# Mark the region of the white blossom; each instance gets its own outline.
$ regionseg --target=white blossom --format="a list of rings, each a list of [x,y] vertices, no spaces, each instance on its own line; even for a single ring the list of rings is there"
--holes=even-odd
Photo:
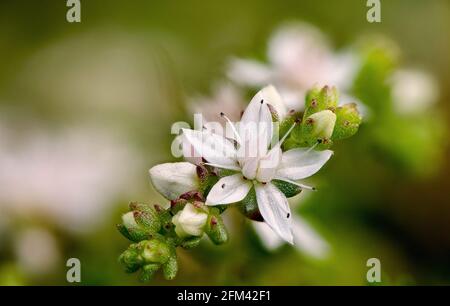
[[[274,179],[282,180],[307,189],[313,188],[295,181],[307,178],[316,173],[328,160],[332,154],[330,150],[316,151],[311,148],[298,148],[282,153],[281,145],[294,126],[290,130],[277,144],[271,145],[273,134],[272,117],[268,105],[282,105],[282,101],[277,100],[280,96],[270,91],[265,88],[256,94],[248,106],[243,115],[238,127],[232,125],[235,133],[235,139],[238,144],[236,148],[234,143],[221,135],[216,134],[206,130],[201,131],[185,129],[183,131],[184,141],[191,146],[212,166],[236,171],[237,173],[222,178],[213,186],[206,199],[206,205],[216,205],[229,204],[242,201],[251,189],[255,188],[258,207],[262,216],[267,224],[281,237],[288,242],[293,243],[290,208],[286,198],[282,192],[270,182]]]

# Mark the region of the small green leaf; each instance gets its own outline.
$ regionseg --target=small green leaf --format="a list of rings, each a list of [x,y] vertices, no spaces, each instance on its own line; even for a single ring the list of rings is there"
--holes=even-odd
[[[228,233],[221,217],[218,213],[210,213],[205,227],[205,232],[214,244],[220,245],[228,241]]]
[[[160,267],[160,265],[158,264],[148,264],[142,267],[142,272],[140,278],[141,281],[143,282],[147,282],[151,280]]]
[[[259,211],[256,196],[255,188],[253,186],[252,188],[244,199],[240,202],[239,202],[237,206],[242,213],[248,218],[252,220],[259,221],[263,221],[263,219]]]
[[[165,278],[165,279],[170,280],[174,279],[176,277],[178,270],[178,265],[177,258],[175,253],[173,253],[173,255],[169,257],[169,258],[166,263],[162,264],[163,274]]]
[[[301,187],[281,180],[272,180],[272,183],[288,198],[298,195],[302,191]]]

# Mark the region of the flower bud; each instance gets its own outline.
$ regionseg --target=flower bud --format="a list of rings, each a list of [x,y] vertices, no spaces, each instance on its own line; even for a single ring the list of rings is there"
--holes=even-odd
[[[362,119],[358,111],[355,103],[350,103],[337,108],[336,111],[336,123],[334,131],[332,136],[332,140],[339,140],[351,137],[358,131],[359,126],[361,123]]]
[[[180,211],[172,218],[172,222],[175,226],[175,232],[180,238],[184,238],[190,236],[201,236],[204,232],[204,228],[208,218],[208,215],[203,208],[198,208],[191,204],[192,203],[187,203],[184,208]]]
[[[306,105],[304,117],[305,119],[315,113],[320,112],[324,110],[331,110],[337,107],[338,101],[338,93],[335,87],[324,86],[321,90],[317,87],[316,87],[309,91],[306,96],[305,107]]]
[[[140,268],[143,261],[142,257],[141,257],[137,247],[136,244],[133,244],[125,251],[120,255],[119,260],[125,267],[125,271],[128,273],[132,273],[137,271]]]
[[[130,211],[122,216],[122,224],[119,224],[118,227],[119,231],[127,238],[132,241],[139,242],[139,241],[147,239],[157,232],[161,229],[161,222],[160,218],[158,214],[154,208],[144,204],[134,203],[130,203]]]
[[[308,117],[303,124],[302,134],[305,144],[309,146],[313,146],[319,142],[322,148],[325,148],[331,145],[330,137],[332,136],[334,128],[336,121],[336,116],[333,112],[329,110],[325,110],[314,114]]]
[[[194,190],[198,190],[199,186],[199,179],[197,175],[196,166],[187,162],[178,162],[176,163],[168,163],[157,165],[149,170],[151,181],[156,190],[166,198],[170,200],[174,200],[184,193]]]
[[[154,239],[142,241],[138,244],[139,250],[143,259],[145,263],[159,263],[161,264],[166,262],[169,258],[171,254],[170,249],[167,243],[159,239],[155,238]]]

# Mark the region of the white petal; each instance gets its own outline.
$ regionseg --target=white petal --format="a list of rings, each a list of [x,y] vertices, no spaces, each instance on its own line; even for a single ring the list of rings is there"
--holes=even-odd
[[[329,159],[332,156],[333,152],[329,150],[321,151],[317,151],[306,148],[299,148],[287,151],[283,153],[281,162],[279,167],[277,171],[277,176],[292,180],[297,180],[306,178],[311,176],[320,170],[321,168]]]
[[[318,258],[324,258],[328,253],[330,248],[328,243],[303,219],[297,216],[293,216],[292,223],[293,233],[294,237],[295,245],[299,250],[311,256]]]
[[[245,198],[252,186],[251,181],[244,179],[241,173],[227,176],[219,180],[213,187],[209,193],[206,200],[206,205],[214,206],[215,205],[235,203]]]
[[[184,193],[198,189],[199,181],[196,172],[196,166],[187,162],[180,162],[176,163],[168,163],[162,164],[152,167],[149,171],[151,181],[156,190],[166,198],[172,200],[177,198]]]
[[[272,85],[271,85],[264,87],[261,91],[261,95],[265,101],[274,107],[278,114],[280,119],[280,121],[285,117],[287,112],[287,108],[279,93],[276,88]]]
[[[266,184],[257,184],[255,189],[257,198],[258,207],[262,216],[267,224],[283,239],[293,245],[293,237],[291,229],[291,215],[289,205],[286,198],[283,193],[270,183]]]
[[[195,130],[183,129],[183,135],[185,139],[183,143],[187,142],[193,147],[195,152],[209,162],[215,164],[222,165],[227,168],[232,169],[236,169],[237,165],[236,156],[236,150],[233,144],[228,140],[222,136],[205,131],[199,131]]]
[[[282,152],[278,145],[277,147],[272,148],[267,155],[259,160],[258,168],[256,178],[260,182],[270,182],[275,175],[278,167],[281,160]]]
[[[253,221],[252,224],[255,231],[258,235],[262,243],[266,249],[270,250],[274,250],[281,246],[284,242],[265,222],[259,222]]]
[[[251,180],[255,179],[258,170],[259,158],[255,157],[251,158],[246,158],[243,162],[242,173],[244,177],[250,180]]]
[[[243,151],[249,151],[252,153],[250,157],[264,156],[266,153],[272,138],[272,128],[273,130],[272,116],[266,101],[264,99],[263,90],[260,90],[251,101],[244,113],[239,124],[239,132],[242,143],[247,148]]]

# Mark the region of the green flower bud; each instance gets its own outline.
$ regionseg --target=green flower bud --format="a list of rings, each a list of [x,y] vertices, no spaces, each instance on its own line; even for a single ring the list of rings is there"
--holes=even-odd
[[[337,107],[338,101],[338,93],[335,87],[324,86],[321,90],[316,87],[309,91],[306,96],[305,107],[306,105],[304,116],[304,120],[310,116],[315,113],[320,112],[324,110],[332,110]]]
[[[171,255],[171,251],[169,245],[165,242],[160,239],[154,238],[154,239],[142,241],[138,243],[138,247],[143,260],[146,263],[164,263],[168,260]]]
[[[208,215],[205,207],[197,207],[191,204],[192,203],[187,203],[184,208],[180,211],[172,218],[172,222],[175,226],[175,231],[177,235],[181,238],[192,236],[199,236],[203,235],[205,225],[207,221]],[[202,203],[196,206],[204,205]],[[195,203],[200,203],[199,201]]]
[[[128,239],[135,242],[138,242],[149,238],[150,232],[141,227],[136,221],[134,217],[134,213],[132,212],[128,212],[122,216],[122,224],[119,224],[118,227],[119,231]]]
[[[143,262],[143,258],[141,256],[136,244],[132,244],[129,248],[120,255],[119,260],[125,267],[125,271],[128,273],[132,273],[137,271],[141,266]]]
[[[212,208],[209,216],[207,222],[205,231],[206,233],[213,243],[217,245],[222,244],[228,241],[228,233],[221,217],[218,209]]]
[[[323,145],[331,145],[331,141],[330,139],[333,133],[336,121],[336,115],[332,111],[328,110],[324,110],[314,114],[308,117],[303,123],[303,138],[305,142],[309,147],[319,142]]]
[[[127,213],[122,216],[122,224],[118,225],[119,231],[127,238],[132,241],[138,242],[142,240],[148,239],[151,235],[158,232],[161,228],[161,221],[158,214],[154,208],[144,204],[135,203],[131,203],[130,206],[131,211]]]
[[[335,114],[336,112],[336,122],[334,131],[332,135],[332,140],[339,140],[351,137],[357,132],[360,124],[361,124],[362,118],[358,111],[355,103],[350,103],[337,108]]]

